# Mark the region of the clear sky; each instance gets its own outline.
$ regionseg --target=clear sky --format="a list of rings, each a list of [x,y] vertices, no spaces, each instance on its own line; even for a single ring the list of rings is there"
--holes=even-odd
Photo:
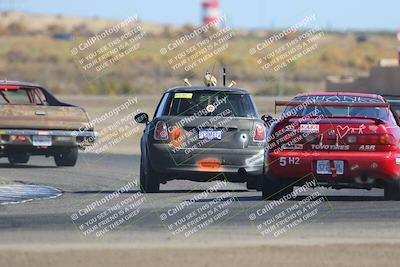
[[[267,0],[221,0],[223,10],[232,26],[244,28],[283,28],[291,25],[303,14],[316,14],[320,26],[331,29],[340,30],[354,29],[363,30],[385,30],[396,31],[400,30],[400,0],[281,0],[277,1]],[[172,24],[183,24],[188,23],[197,24],[201,23],[201,0],[78,0],[0,0],[0,6],[2,10],[12,8],[16,10],[35,13],[58,14],[76,16],[93,16],[117,19],[122,19],[132,14],[138,14],[142,21]]]

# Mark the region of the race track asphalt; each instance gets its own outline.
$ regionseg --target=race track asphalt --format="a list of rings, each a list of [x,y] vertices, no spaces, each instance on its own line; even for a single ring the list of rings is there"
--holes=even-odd
[[[207,244],[211,243],[246,244],[286,243],[303,244],[307,243],[380,242],[396,242],[400,240],[400,202],[384,201],[381,190],[340,190],[312,189],[293,199],[270,206],[272,202],[262,200],[260,192],[246,190],[245,185],[219,182],[199,183],[187,181],[173,181],[161,186],[161,193],[140,195],[138,186],[140,155],[101,155],[81,154],[78,165],[73,168],[56,168],[53,160],[39,157],[32,158],[28,165],[10,166],[4,158],[0,160],[1,173],[0,178],[24,184],[39,184],[53,187],[63,191],[62,195],[54,199],[36,200],[18,204],[0,205],[0,245],[77,243],[82,244],[137,244],[141,245],[162,244]],[[308,201],[307,196],[320,196],[314,201]]]

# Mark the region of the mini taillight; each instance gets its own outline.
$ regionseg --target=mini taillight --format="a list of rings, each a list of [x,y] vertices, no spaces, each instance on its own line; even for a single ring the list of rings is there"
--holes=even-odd
[[[168,140],[168,133],[167,124],[163,121],[158,121],[155,127],[154,135],[154,139],[157,140]]]
[[[264,141],[265,139],[265,128],[263,124],[259,123],[255,125],[255,128],[253,140],[257,142]]]

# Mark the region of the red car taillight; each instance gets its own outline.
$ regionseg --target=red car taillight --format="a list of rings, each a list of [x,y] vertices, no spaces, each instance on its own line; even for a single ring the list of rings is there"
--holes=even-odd
[[[266,132],[265,129],[264,125],[260,123],[259,123],[255,125],[254,135],[253,140],[256,142],[260,142],[265,141]]]
[[[157,140],[168,140],[168,133],[167,124],[163,121],[158,121],[155,127],[154,135],[154,139]]]
[[[18,136],[11,136],[11,140],[21,142],[28,142],[29,140],[30,139],[26,136],[20,136],[16,135]]]
[[[372,145],[395,145],[395,140],[393,136],[388,134],[381,134],[377,135],[368,135],[352,136],[354,135],[347,136],[346,140],[348,144]]]
[[[391,135],[386,134],[384,135],[380,135],[378,139],[378,143],[384,145],[393,145],[395,144],[395,140],[393,136]]]

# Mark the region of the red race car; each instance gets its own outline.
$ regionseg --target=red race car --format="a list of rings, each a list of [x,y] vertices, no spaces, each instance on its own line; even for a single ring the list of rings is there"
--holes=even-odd
[[[263,198],[272,199],[277,199],[292,192],[295,185],[304,185],[307,181],[315,180],[319,186],[331,187],[335,189],[348,188],[364,189],[383,188],[386,200],[400,200],[400,121],[390,106],[383,97],[371,94],[337,93],[320,93],[316,94],[299,94],[291,101],[277,101],[275,106],[286,106],[280,119],[272,122],[267,135],[266,168],[262,186]]]

